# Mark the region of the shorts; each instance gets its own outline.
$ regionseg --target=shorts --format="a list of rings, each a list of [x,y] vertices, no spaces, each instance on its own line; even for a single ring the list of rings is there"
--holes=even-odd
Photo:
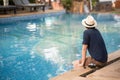
[[[107,63],[104,63],[97,61],[93,58],[91,57],[87,57],[85,61],[84,66],[87,66],[91,63],[95,64],[97,66],[102,66],[106,64]],[[80,62],[81,62],[81,61],[80,60]]]
[[[104,63],[97,61],[91,57],[86,57],[86,58],[85,62],[83,66],[89,66],[90,63],[91,65],[91,63],[96,65],[97,67],[101,67],[105,65],[107,63]],[[73,63],[72,63],[74,67],[74,68],[78,66],[77,65],[81,63],[81,60],[75,60],[77,61],[73,61]]]

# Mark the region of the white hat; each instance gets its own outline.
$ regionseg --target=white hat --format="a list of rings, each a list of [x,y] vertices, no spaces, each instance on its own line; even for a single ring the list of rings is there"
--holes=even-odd
[[[82,20],[82,25],[89,28],[96,27],[97,25],[97,23],[95,19],[90,15],[88,15],[88,17]]]

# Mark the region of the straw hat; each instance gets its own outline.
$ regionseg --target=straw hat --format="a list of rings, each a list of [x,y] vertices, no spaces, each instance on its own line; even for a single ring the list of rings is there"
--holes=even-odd
[[[88,15],[88,17],[82,20],[82,25],[89,28],[96,27],[97,25],[97,23],[95,19],[90,15]]]

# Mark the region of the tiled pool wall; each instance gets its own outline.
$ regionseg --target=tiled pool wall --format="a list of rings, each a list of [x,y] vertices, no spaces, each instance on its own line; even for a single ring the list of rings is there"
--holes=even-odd
[[[38,14],[27,15],[21,16],[16,16],[12,17],[14,16],[5,18],[0,18],[0,24],[10,23],[15,21],[22,20],[28,20],[33,19],[42,18],[48,16],[55,16],[60,15],[65,13],[65,10],[61,10],[63,11],[53,12],[48,13]]]

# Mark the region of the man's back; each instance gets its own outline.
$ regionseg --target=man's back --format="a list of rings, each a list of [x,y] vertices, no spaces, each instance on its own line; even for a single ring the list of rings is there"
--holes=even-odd
[[[97,29],[93,28],[89,29],[88,29],[84,31],[83,42],[83,44],[87,44],[88,46],[88,50],[91,56],[96,60],[102,62],[106,62],[107,60],[107,52],[104,41],[100,33]]]

